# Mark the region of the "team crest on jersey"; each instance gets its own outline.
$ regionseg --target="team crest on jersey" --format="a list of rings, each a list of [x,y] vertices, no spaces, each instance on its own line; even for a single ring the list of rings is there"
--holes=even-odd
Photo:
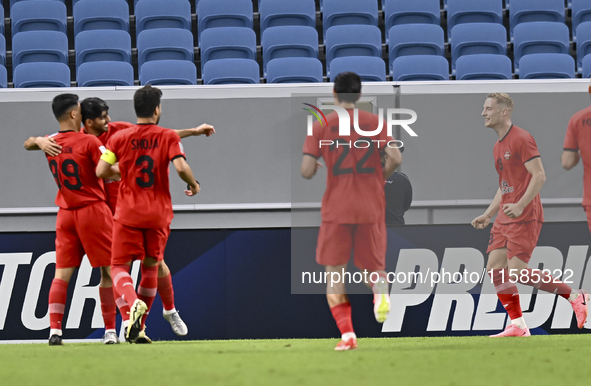
[[[508,151],[506,151],[504,155],[504,158],[507,160],[511,159],[510,158],[510,152]]]
[[[511,193],[515,190],[514,189],[512,186],[509,186],[507,181],[503,179],[501,183],[501,188],[502,194],[506,194]]]

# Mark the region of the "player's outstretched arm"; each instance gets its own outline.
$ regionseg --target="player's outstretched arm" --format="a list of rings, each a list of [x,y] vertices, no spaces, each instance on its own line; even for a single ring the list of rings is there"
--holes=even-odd
[[[384,150],[386,155],[385,163],[383,169],[383,178],[386,179],[390,177],[402,162],[402,158],[400,150],[397,148],[391,148],[386,146]]]
[[[177,157],[172,161],[176,169],[179,176],[183,181],[187,183],[190,189],[185,191],[186,196],[193,196],[200,192],[200,187],[198,183],[197,183],[190,167],[186,161],[183,157]]]
[[[497,192],[492,202],[487,209],[485,213],[475,218],[471,223],[472,226],[477,229],[485,229],[489,224],[492,219],[498,212],[502,196],[501,190],[502,189],[498,188]]]
[[[563,150],[563,152],[561,158],[562,167],[566,170],[570,170],[571,169],[578,164],[578,163],[580,159],[580,154],[578,150]]]
[[[215,130],[213,126],[208,124],[203,124],[199,126],[194,128],[174,130],[181,138],[185,138],[191,136],[197,136],[204,135],[208,137],[215,133]]]
[[[525,208],[539,193],[546,180],[545,173],[540,156],[526,162],[524,165],[532,177],[526,191],[520,200],[516,203],[505,204],[502,209],[507,216],[511,218],[516,218],[520,216]]]
[[[302,158],[301,173],[302,176],[307,179],[311,179],[323,165],[315,158],[309,155],[304,154],[303,159]]]
[[[61,153],[61,147],[53,138],[47,137],[37,136],[39,137],[31,137],[26,140],[24,144],[25,149],[30,151],[33,150],[41,150],[50,156],[56,156]]]

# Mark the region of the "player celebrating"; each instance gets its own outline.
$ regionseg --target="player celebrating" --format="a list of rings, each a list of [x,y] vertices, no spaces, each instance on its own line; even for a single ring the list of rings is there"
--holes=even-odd
[[[487,252],[489,255],[487,269],[493,281],[500,301],[511,319],[511,325],[502,332],[490,337],[508,337],[531,336],[522,314],[516,281],[548,292],[556,293],[570,301],[576,316],[578,328],[582,328],[586,322],[588,311],[587,302],[590,296],[584,291],[574,291],[568,285],[553,278],[548,272],[527,268],[532,253],[537,243],[543,221],[543,211],[539,193],[546,179],[544,170],[535,140],[527,131],[513,125],[511,118],[514,105],[509,95],[502,93],[492,93],[487,96],[482,114],[485,119],[485,126],[493,128],[499,137],[494,147],[494,156],[496,169],[499,175],[499,189],[485,213],[472,221],[472,226],[478,229],[485,229],[498,211],[498,216],[492,228]]]
[[[52,104],[53,112],[60,125],[60,131],[49,137],[63,148],[63,153],[53,156],[47,155],[49,166],[58,187],[58,191],[55,202],[59,207],[56,223],[56,266],[55,277],[52,282],[49,295],[50,335],[49,345],[62,345],[62,331],[61,327],[67,296],[68,283],[75,269],[79,267],[86,250],[90,262],[93,267],[100,267],[101,279],[99,286],[102,312],[105,326],[104,344],[118,343],[115,323],[116,309],[110,274],[112,216],[105,202],[105,194],[102,180],[98,180],[94,174],[94,170],[101,156],[101,142],[94,137],[80,134],[81,113],[77,94],[62,94],[55,97]],[[30,138],[25,144],[25,148],[32,146]]]
[[[328,126],[322,126],[316,121],[313,127],[313,135],[307,137],[304,146],[301,173],[304,178],[311,179],[321,165],[316,159],[324,158],[328,173],[326,190],[323,197],[321,213],[322,219],[316,252],[316,261],[326,267],[326,271],[344,273],[353,248],[355,264],[359,269],[377,273],[378,278],[372,286],[374,297],[374,313],[378,322],[383,323],[389,312],[389,295],[385,269],[386,242],[384,180],[401,164],[401,155],[396,145],[385,145],[394,140],[384,131],[368,140],[352,130],[350,137],[346,138],[339,137],[338,131],[330,129],[339,126],[339,115],[335,112],[327,115]],[[327,283],[327,300],[333,316],[342,335],[342,339],[334,349],[338,351],[358,348],[351,320],[351,308],[343,281],[333,286]],[[361,79],[356,73],[340,73],[334,81],[334,104],[348,110],[353,128],[355,103],[361,95]],[[359,127],[378,128],[378,116],[358,110]],[[349,140],[353,143],[359,140],[369,143],[369,147],[359,148],[349,145]],[[380,153],[383,149],[387,153],[386,164],[382,169]],[[322,145],[330,142],[330,146]]]
[[[173,215],[168,176],[168,164],[172,161],[180,176],[191,188],[185,192],[190,197],[198,193],[199,187],[185,158],[179,135],[173,131],[157,126],[161,113],[161,91],[148,85],[136,91],[134,95],[134,106],[138,120],[137,125],[115,135],[108,141],[107,149],[97,167],[96,174],[98,178],[109,178],[116,173],[115,163],[119,162],[121,170],[121,181],[113,231],[112,258],[112,269],[114,285],[117,294],[121,295],[128,304],[132,304],[130,311],[130,324],[126,332],[126,338],[132,342],[143,335],[145,316],[149,310],[156,294],[158,267],[163,258],[163,254],[170,230],[170,225]],[[136,259],[142,260],[141,270],[142,276],[137,295],[134,289],[129,271],[130,263]]]

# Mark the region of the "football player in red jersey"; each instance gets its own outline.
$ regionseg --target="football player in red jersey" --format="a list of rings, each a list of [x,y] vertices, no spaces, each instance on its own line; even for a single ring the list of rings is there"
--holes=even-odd
[[[374,311],[377,322],[384,323],[389,312],[389,293],[385,270],[385,260],[387,237],[385,222],[385,204],[384,179],[390,176],[401,162],[401,155],[396,142],[384,130],[375,137],[367,138],[352,130],[349,136],[344,137],[339,134],[339,117],[336,111],[326,116],[328,124],[324,126],[318,121],[313,124],[313,134],[307,137],[304,144],[301,173],[304,178],[311,179],[321,165],[317,160],[321,157],[325,160],[327,172],[327,185],[322,201],[321,213],[322,219],[316,251],[316,261],[325,267],[328,273],[339,273],[344,279],[337,284],[327,283],[327,300],[342,337],[335,350],[356,349],[357,343],[351,320],[351,306],[346,293],[344,277],[348,260],[353,248],[355,265],[361,270],[368,270],[374,297]],[[357,74],[349,72],[337,75],[334,84],[334,105],[347,110],[353,127],[355,103],[361,95],[361,79]],[[358,126],[367,132],[378,127],[379,116],[358,110]],[[383,150],[387,155],[385,165],[382,169],[380,154]]]
[[[535,140],[527,131],[514,125],[510,119],[514,106],[513,100],[506,93],[492,93],[487,96],[482,114],[485,119],[485,126],[494,129],[499,138],[494,147],[495,166],[499,176],[499,187],[493,201],[483,215],[476,217],[471,223],[477,230],[486,228],[495,214],[499,213],[491,231],[488,249],[489,255],[487,269],[494,283],[500,301],[511,319],[511,325],[502,332],[491,337],[531,336],[522,315],[516,282],[534,287],[552,293],[556,293],[570,301],[576,316],[578,328],[582,328],[587,320],[589,295],[584,291],[576,291],[566,284],[555,279],[546,271],[528,268],[528,263],[538,240],[543,221],[543,210],[539,193],[546,179],[544,170]]]
[[[79,266],[86,251],[92,267],[100,267],[101,275],[99,290],[105,327],[103,342],[107,344],[118,343],[115,324],[116,306],[110,275],[111,243],[113,220],[109,209],[105,202],[106,198],[103,181],[96,178],[94,170],[100,158],[102,145],[96,137],[80,134],[81,112],[77,94],[60,94],[53,99],[52,110],[60,126],[60,131],[49,136],[54,141],[61,146],[61,154],[47,155],[50,170],[58,187],[55,204],[59,207],[56,223],[56,269],[49,296],[50,334],[49,345],[62,345],[62,331],[61,324],[66,304],[68,283],[75,269]],[[25,147],[32,145],[26,142]]]
[[[112,252],[112,272],[115,291],[124,298],[127,303],[132,305],[130,311],[130,323],[125,337],[132,342],[144,335],[144,322],[157,291],[158,264],[162,261],[164,249],[170,232],[170,223],[173,217],[168,175],[169,163],[172,161],[181,179],[189,185],[189,190],[184,192],[190,197],[198,193],[199,187],[186,160],[179,135],[171,130],[157,126],[161,113],[161,97],[162,93],[159,89],[146,85],[134,93],[134,107],[138,119],[136,125],[113,136],[107,143],[107,149],[101,158],[96,170],[97,178],[109,178],[118,172],[117,162],[121,171],[121,183],[114,220]],[[136,295],[129,272],[131,261],[142,260],[141,270],[142,278]]]
[[[82,120],[83,126],[81,132],[91,134],[97,137],[104,146],[108,141],[116,132],[130,128],[133,124],[126,122],[111,122],[108,112],[109,108],[106,102],[99,98],[92,97],[84,99],[81,103]],[[175,307],[171,272],[163,260],[159,266],[158,277],[158,291],[163,301],[163,315],[177,335],[182,336],[187,335],[188,329]],[[26,150],[42,150],[50,155],[60,154],[61,146],[50,137],[32,137],[27,141],[31,144]],[[104,179],[107,204],[114,216],[120,182],[113,179]],[[179,130],[174,130],[182,138],[203,135],[209,136],[216,132],[212,125],[203,124],[198,127]],[[129,319],[129,305],[121,298],[117,298],[116,302],[121,310],[124,327],[127,327]]]

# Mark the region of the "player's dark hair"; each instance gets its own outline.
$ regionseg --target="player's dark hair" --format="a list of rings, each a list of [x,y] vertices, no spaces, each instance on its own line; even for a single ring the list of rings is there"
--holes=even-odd
[[[58,95],[53,99],[52,104],[52,110],[54,115],[59,122],[67,112],[68,113],[73,107],[78,106],[79,97],[75,94],[71,94],[62,94]]]
[[[152,117],[156,108],[160,105],[161,101],[162,92],[161,90],[150,85],[146,85],[135,92],[134,97],[134,107],[136,114],[137,118],[148,118]]]
[[[104,112],[108,112],[109,108],[105,101],[99,98],[95,97],[90,97],[92,98],[87,98],[81,101],[81,106],[82,122],[86,121],[88,119],[93,120],[101,117]]]
[[[337,75],[334,81],[334,90],[337,95],[337,99],[341,102],[355,103],[359,99],[361,92],[361,78],[356,73],[350,72],[345,72]]]

